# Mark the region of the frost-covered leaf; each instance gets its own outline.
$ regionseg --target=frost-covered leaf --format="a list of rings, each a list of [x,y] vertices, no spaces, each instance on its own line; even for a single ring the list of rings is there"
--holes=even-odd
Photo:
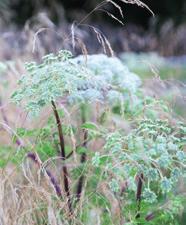
[[[171,180],[165,177],[164,177],[161,182],[161,186],[160,186],[163,193],[167,193],[171,191],[172,187],[172,183]]]
[[[144,188],[146,189],[144,190],[142,195],[143,195],[144,200],[149,203],[153,203],[157,201],[157,197],[155,193],[149,189],[148,188]]]
[[[88,68],[93,72],[96,77],[102,77],[106,82],[116,86],[118,86],[123,89],[127,89],[131,91],[131,92],[136,91],[137,88],[141,85],[141,81],[139,77],[135,74],[130,72],[128,68],[122,64],[122,63],[118,58],[114,57],[109,57],[105,55],[101,54],[96,54],[98,55],[88,55],[86,60],[84,56],[79,56],[72,60],[79,64],[84,66]]]

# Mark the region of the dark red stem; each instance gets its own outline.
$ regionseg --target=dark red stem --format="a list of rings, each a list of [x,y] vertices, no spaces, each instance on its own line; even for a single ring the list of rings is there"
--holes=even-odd
[[[72,215],[72,206],[70,194],[70,191],[68,177],[68,172],[67,168],[65,164],[65,147],[64,136],[63,134],[61,121],[55,104],[53,100],[51,103],[52,103],[54,115],[55,117],[58,130],[59,141],[60,147],[60,153],[63,161],[63,165],[62,169],[63,173],[63,180],[65,192],[67,197],[68,205],[69,210]]]
[[[143,177],[143,173],[141,173],[138,177],[137,191],[136,195],[137,207],[137,211],[136,218],[140,218],[141,201],[142,190],[144,175]]]
[[[83,188],[84,181],[84,177],[85,178],[83,174],[82,174],[79,179],[78,182],[76,192],[76,200],[75,204],[76,203],[80,200]],[[84,129],[83,130],[83,140],[82,147],[87,148],[88,136],[88,130]],[[86,162],[87,156],[86,152],[83,152],[81,156],[81,157],[80,161],[82,165],[83,164]],[[85,123],[86,122],[86,118],[85,111],[86,110],[84,106],[82,106],[82,123]]]
[[[84,175],[82,174],[79,179],[78,181],[76,193],[76,204],[80,199],[83,187],[84,179]],[[84,130],[84,141],[82,145],[85,149],[87,147],[87,143],[88,131],[86,130]],[[86,162],[87,156],[85,152],[83,152],[81,156],[80,162],[82,163],[82,164]]]
[[[150,221],[154,219],[155,216],[154,213],[149,213],[151,214],[148,214],[145,218],[146,221]]]

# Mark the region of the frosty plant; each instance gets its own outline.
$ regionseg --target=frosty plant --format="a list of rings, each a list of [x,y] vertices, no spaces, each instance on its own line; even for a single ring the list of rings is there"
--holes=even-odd
[[[99,101],[103,103],[108,100],[108,102],[110,98],[115,92],[115,96],[121,99],[120,90],[131,88],[133,92],[140,83],[137,76],[129,72],[127,68],[123,66],[119,60],[115,58],[109,58],[103,55],[92,56],[88,56],[88,64],[86,64],[83,56],[72,60],[72,54],[68,51],[62,50],[56,55],[50,54],[43,57],[43,62],[38,65],[34,62],[26,63],[25,67],[27,72],[26,75],[22,76],[18,83],[20,88],[12,96],[13,100],[18,104],[23,104],[25,108],[29,113],[30,115],[35,116],[39,114],[41,108],[50,104],[52,107],[56,122],[58,131],[60,151],[60,155],[63,162],[63,179],[64,187],[68,201],[69,212],[72,213],[72,203],[69,184],[69,176],[67,168],[65,164],[66,155],[65,150],[65,143],[62,125],[56,102],[61,101],[71,104],[75,102],[81,103],[82,113],[82,123],[86,123],[86,104],[92,102]],[[76,190],[77,201],[80,198],[82,190],[82,186],[84,178],[81,175]],[[84,129],[84,140],[82,146],[86,149],[88,135],[85,127]],[[81,159],[81,163],[86,162],[86,153],[82,153]],[[125,81],[122,77],[125,76]],[[29,158],[36,158],[34,156]],[[111,67],[115,64],[115,67]]]
[[[20,89],[14,93],[12,97],[15,102],[19,103],[22,101],[28,111],[36,116],[39,113],[40,109],[46,105],[51,104],[56,121],[58,132],[60,147],[60,154],[63,161],[63,179],[64,187],[68,201],[68,205],[70,213],[72,213],[72,203],[70,195],[69,179],[68,172],[65,162],[66,157],[65,150],[65,144],[61,121],[56,104],[56,102],[59,97],[63,98],[69,95],[73,95],[78,89],[78,83],[88,78],[88,73],[85,68],[83,68],[76,64],[69,61],[72,56],[70,52],[66,51],[60,51],[56,57],[52,54],[43,57],[43,63],[37,66],[35,62],[27,63],[26,66],[27,74],[23,76],[19,81]]]
[[[119,213],[128,222],[132,224],[158,219],[157,213],[161,214],[161,202],[166,201],[167,197],[172,198],[171,193],[177,184],[179,177],[185,175],[185,167],[186,157],[184,152],[186,128],[184,123],[176,122],[172,125],[171,119],[165,120],[159,119],[161,112],[167,111],[166,106],[159,100],[143,95],[140,91],[141,82],[137,75],[132,73],[115,57],[108,57],[104,55],[98,55],[86,56],[86,61],[84,55],[73,59],[70,52],[62,50],[56,55],[50,54],[44,57],[42,63],[38,65],[34,62],[26,64],[27,74],[21,77],[19,81],[19,88],[12,96],[14,102],[24,105],[25,109],[32,115],[38,115],[41,109],[45,106],[51,105],[57,126],[60,151],[60,158],[62,159],[63,183],[70,215],[74,213],[76,203],[80,200],[82,193],[84,187],[86,187],[84,199],[88,201],[90,196],[102,185],[107,182],[103,192],[108,201],[106,208],[112,207],[112,201],[116,202],[124,208],[124,212]],[[74,104],[78,105],[81,116],[81,124],[70,131],[77,135],[77,140],[81,143],[75,147],[81,149],[80,165],[74,166],[71,174],[76,173],[86,164],[86,173],[90,175],[87,179],[88,186],[83,186],[85,178],[85,173],[81,173],[78,177],[74,198],[72,198],[72,191],[71,183],[69,179],[70,172],[67,165],[66,160],[74,152],[66,153],[67,145],[65,139],[65,124],[62,124],[61,117],[58,107],[58,102],[68,105],[69,109]],[[56,190],[59,193],[60,188],[48,169],[46,172]],[[84,219],[89,217],[88,205],[81,214],[83,224],[88,222]],[[96,153],[90,149],[87,151],[89,147],[89,141],[95,143]],[[31,152],[29,156],[37,165],[39,161]],[[99,103],[101,109],[97,114],[95,103]],[[93,122],[89,122],[89,120],[95,112],[96,116]],[[92,201],[89,206],[94,208],[97,201]],[[127,126],[117,125],[124,122]],[[80,130],[82,130],[83,138],[80,137]],[[157,207],[152,204],[159,203]],[[109,117],[105,116],[108,111]],[[97,147],[99,143],[103,143]],[[109,219],[110,224],[112,219]]]
[[[68,60],[72,57],[71,52],[65,51],[60,51],[57,56],[50,54],[43,57],[43,62],[38,65],[34,62],[28,63],[27,62],[25,66],[28,74],[21,76],[23,77],[19,80],[20,90],[14,93],[13,96],[14,101],[18,103],[22,101],[25,106],[26,110],[35,115],[39,113],[40,109],[49,103],[53,103],[52,104],[54,108],[55,101],[60,97],[64,98],[69,95],[72,95],[77,92],[78,88],[78,83],[84,81],[82,80],[88,79],[88,71],[84,68]]]
[[[92,160],[93,165],[97,167],[102,166],[102,160],[105,156],[105,152],[107,152],[107,161],[108,165],[106,169],[107,174],[112,174],[112,180],[108,182],[111,189],[116,195],[120,195],[122,191],[122,184],[125,179],[125,189],[129,192],[136,192],[136,199],[138,207],[136,209],[136,218],[140,217],[139,210],[140,212],[140,202],[143,201],[149,204],[155,203],[159,200],[161,195],[169,194],[170,195],[176,187],[178,179],[185,176],[185,171],[186,155],[183,149],[185,145],[186,126],[182,123],[178,123],[173,126],[167,121],[158,119],[154,121],[150,119],[142,119],[136,123],[136,128],[132,130],[130,134],[126,134],[121,131],[115,131],[109,134],[106,134],[106,142],[104,146],[104,156],[96,153]]]

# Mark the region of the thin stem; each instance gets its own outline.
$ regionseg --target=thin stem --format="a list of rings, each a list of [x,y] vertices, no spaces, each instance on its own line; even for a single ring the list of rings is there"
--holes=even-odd
[[[145,219],[146,221],[150,221],[154,219],[155,215],[153,212],[149,214],[145,217]]]
[[[82,174],[79,179],[78,182],[76,193],[76,203],[80,200],[83,187],[84,179],[84,175]],[[80,160],[81,164],[85,163],[87,158],[87,154],[84,152],[83,154],[82,152],[81,158]],[[88,139],[87,138],[88,133],[86,129],[84,132],[84,139]],[[85,141],[82,146],[86,148],[87,144],[87,142]]]
[[[141,203],[141,196],[142,192],[143,180],[144,178],[143,173],[141,173],[138,178],[137,191],[136,195],[137,207],[137,211],[136,218],[140,218]]]
[[[76,193],[76,200],[75,204],[76,203],[80,200],[82,192],[84,180],[84,175],[82,174],[79,179],[78,181]],[[82,147],[87,148],[88,132],[85,128],[83,131],[83,140]],[[84,106],[83,105],[81,109],[82,119],[82,123],[85,123],[86,122],[86,118],[85,111],[86,110]],[[81,161],[81,164],[85,163],[87,158],[87,156],[86,152],[83,152],[81,156],[80,163]]]
[[[59,115],[55,104],[53,100],[52,102],[53,110],[55,117],[57,125],[59,138],[60,144],[60,150],[62,159],[65,160],[65,149],[64,136],[63,134],[61,121]]]
[[[60,152],[63,162],[64,162],[63,165],[62,169],[63,173],[63,179],[64,187],[68,201],[68,207],[71,215],[72,213],[72,206],[70,194],[70,191],[68,177],[68,172],[67,168],[65,164],[65,147],[64,136],[63,134],[61,121],[59,115],[54,101],[51,101],[53,108],[54,115],[55,117],[58,130],[58,133],[60,145]]]
[[[75,149],[77,150],[79,147],[84,146],[85,142],[88,142],[88,138],[86,139],[85,140],[84,138],[83,143],[77,145]],[[67,155],[66,155],[65,159],[67,159],[71,157],[73,155],[74,151],[72,151]],[[88,135],[87,134],[87,136],[88,136]]]

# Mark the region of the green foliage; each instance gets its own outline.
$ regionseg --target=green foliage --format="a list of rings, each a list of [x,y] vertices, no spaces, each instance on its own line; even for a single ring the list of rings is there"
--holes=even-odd
[[[156,200],[156,194],[150,190],[151,186],[154,187],[154,182],[157,186],[159,188],[154,190],[158,195],[159,191],[166,193],[170,192],[176,184],[175,182],[179,176],[184,176],[184,165],[186,162],[186,155],[183,149],[183,137],[179,137],[181,136],[179,124],[173,127],[167,121],[161,120],[155,120],[145,119],[138,122],[136,128],[131,131],[129,135],[126,135],[122,132],[117,131],[106,135],[104,148],[112,161],[112,165],[110,169],[120,184],[120,180],[135,179],[136,174],[144,173],[146,183],[148,187],[144,192],[145,201],[152,202]],[[101,156],[97,152],[93,159],[94,164],[98,165],[99,159]]]
[[[149,210],[157,211],[152,204],[163,204],[163,202],[167,201],[167,195],[170,196],[174,193],[177,188],[179,178],[185,176],[185,171],[186,155],[184,151],[185,136],[182,135],[185,125],[178,123],[173,126],[167,121],[158,119],[154,120],[150,119],[142,119],[136,121],[135,127],[130,132],[130,134],[125,134],[124,130],[117,130],[111,133],[106,133],[104,137],[105,143],[102,154],[97,151],[92,159],[93,166],[102,168],[105,172],[105,176],[102,177],[104,181],[107,181],[111,191],[117,196],[118,196],[122,189],[122,185],[123,181],[126,181],[126,193],[124,199],[125,202],[127,197],[130,203],[129,196],[133,193],[134,197],[137,190],[137,186],[136,177],[143,172],[144,178],[143,183],[141,212],[144,216],[147,215]],[[170,218],[170,213],[163,209],[163,210],[155,215],[156,221],[160,221],[163,219],[164,221],[177,221],[176,215],[171,215],[172,220]],[[135,224],[136,219],[134,213],[136,209],[135,199],[131,199],[133,207],[128,209],[128,215],[130,218],[132,212],[134,221],[131,224]],[[102,158],[107,156],[107,160],[105,164],[101,163]],[[142,222],[146,225],[147,221],[142,218],[137,221]],[[173,202],[176,198],[176,196],[172,196]],[[143,204],[146,203],[146,206],[143,210]],[[156,224],[154,221],[152,224]],[[160,220],[156,218],[161,218]]]

